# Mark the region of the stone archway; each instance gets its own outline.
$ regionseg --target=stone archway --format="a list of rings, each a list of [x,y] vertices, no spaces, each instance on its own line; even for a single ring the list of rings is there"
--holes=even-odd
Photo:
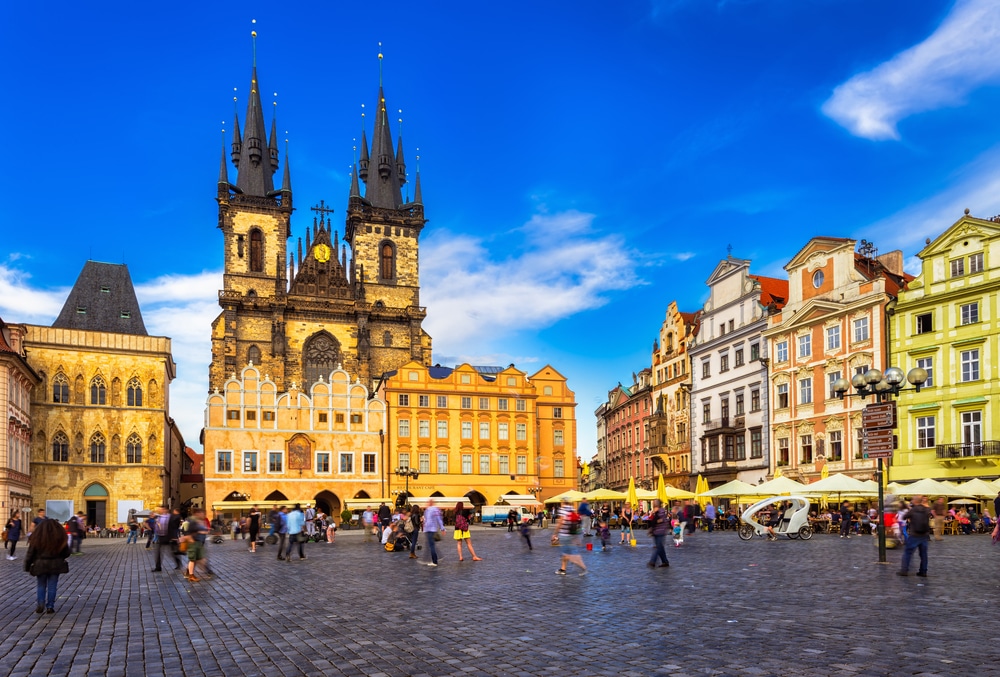
[[[315,495],[313,500],[318,510],[329,516],[339,518],[342,508],[342,504],[340,500],[335,494],[328,490],[325,490]]]
[[[478,510],[482,506],[487,504],[487,500],[484,494],[476,490],[470,490],[463,495],[468,498],[470,503]]]
[[[264,498],[265,501],[288,501],[289,499],[281,492],[277,490],[273,491]]]
[[[360,500],[371,499],[370,495],[364,490],[360,490],[355,494],[354,499]]]

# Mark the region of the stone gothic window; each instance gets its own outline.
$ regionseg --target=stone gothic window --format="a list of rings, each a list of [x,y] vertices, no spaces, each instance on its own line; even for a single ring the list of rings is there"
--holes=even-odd
[[[91,394],[90,403],[93,405],[106,405],[106,385],[104,379],[100,376],[96,376],[91,382]]]
[[[53,378],[53,403],[70,403],[69,392],[69,383],[67,378],[64,373],[59,372]]]
[[[126,442],[126,463],[142,463],[142,443],[141,439],[137,434],[133,433],[129,437]]]
[[[264,272],[264,265],[263,240],[262,231],[255,229],[250,232],[250,272]]]
[[[315,383],[319,380],[321,375],[326,381],[334,369],[342,362],[340,344],[335,338],[327,333],[323,332],[314,336],[308,340],[303,350],[303,389],[307,391]]]
[[[384,346],[388,347],[392,346],[392,333],[388,330],[384,332],[383,339]]]
[[[56,462],[68,462],[68,455],[69,441],[66,435],[60,431],[53,437],[52,446],[52,460]]]
[[[247,358],[248,364],[251,364],[255,366],[260,366],[261,360],[261,354],[260,350],[256,345],[252,345],[248,350],[247,354]]]
[[[382,244],[380,256],[380,278],[384,280],[390,280],[395,278],[395,253],[393,245],[389,241]]]
[[[96,433],[91,437],[90,448],[90,459],[92,463],[106,463],[106,438],[100,433]]]
[[[134,407],[139,407],[143,406],[143,393],[141,384],[137,378],[132,378],[127,385],[127,406]]]

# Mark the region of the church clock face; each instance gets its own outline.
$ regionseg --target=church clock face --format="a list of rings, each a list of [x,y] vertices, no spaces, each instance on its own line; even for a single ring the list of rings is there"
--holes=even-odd
[[[313,253],[316,260],[321,263],[324,263],[330,260],[331,252],[331,248],[325,244],[316,244],[313,249]]]

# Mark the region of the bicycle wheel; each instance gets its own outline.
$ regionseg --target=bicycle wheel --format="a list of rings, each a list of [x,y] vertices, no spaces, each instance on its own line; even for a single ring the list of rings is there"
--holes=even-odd
[[[738,528],[738,535],[741,540],[747,541],[752,539],[755,533],[754,528],[750,525],[745,523],[741,523]]]
[[[812,538],[814,531],[812,527],[808,525],[806,525],[799,528],[798,535],[802,540],[808,540]]]

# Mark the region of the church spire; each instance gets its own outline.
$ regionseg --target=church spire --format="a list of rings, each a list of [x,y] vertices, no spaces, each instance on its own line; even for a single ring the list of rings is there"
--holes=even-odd
[[[379,56],[380,80],[369,166],[362,176],[366,184],[365,198],[372,206],[384,208],[397,209],[402,203],[401,185],[405,182],[405,177],[400,177],[392,141],[384,92],[381,80],[382,62],[383,56],[380,51]],[[363,137],[362,161],[367,147]]]
[[[279,164],[278,159],[278,144],[277,140],[276,111],[277,103],[275,100],[274,105],[274,110],[272,118],[272,123],[268,148],[269,148],[270,164],[272,174],[276,172]]]
[[[351,182],[349,197],[360,197],[360,189],[358,179],[358,167],[356,163],[353,168]]]
[[[251,32],[254,43],[254,62],[252,70],[251,86],[245,118],[245,127],[239,150],[239,159],[234,162],[238,170],[236,186],[239,191],[248,195],[264,197],[273,191],[272,175],[277,168],[272,166],[260,96],[260,87],[256,67],[256,31]],[[234,142],[234,153],[238,150]]]
[[[220,173],[218,182],[221,190],[224,188],[228,193],[228,185],[229,187],[226,158],[225,142],[223,138],[223,142],[221,150]]]

